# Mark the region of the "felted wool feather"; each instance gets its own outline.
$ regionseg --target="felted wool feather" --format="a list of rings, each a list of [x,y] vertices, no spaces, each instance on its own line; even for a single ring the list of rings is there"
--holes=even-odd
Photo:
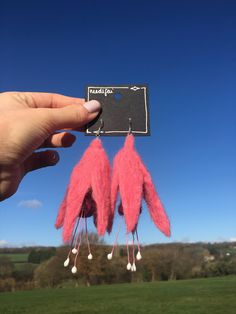
[[[91,143],[79,162],[73,169],[68,187],[64,198],[59,209],[57,219],[55,225],[57,229],[63,226],[63,239],[66,243],[71,239],[75,224],[78,217],[87,217],[94,216],[94,221],[99,235],[103,235],[107,228],[111,216],[110,197],[110,167],[109,160],[99,138],[95,138]]]
[[[155,224],[166,236],[170,236],[170,223],[167,215],[156,191],[150,175],[143,162],[135,149],[134,142],[134,136],[130,133],[126,138],[124,146],[118,153],[114,159],[111,189],[111,200],[112,216],[114,214],[118,193],[120,193],[121,203],[119,212],[124,214],[127,229],[127,233],[135,231],[138,223],[138,219],[141,212],[142,197],[146,201],[151,217]]]

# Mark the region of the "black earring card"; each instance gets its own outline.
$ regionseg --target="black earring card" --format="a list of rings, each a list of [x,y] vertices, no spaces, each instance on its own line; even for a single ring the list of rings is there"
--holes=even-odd
[[[86,86],[86,101],[97,100],[101,103],[102,108],[101,112],[97,118],[89,124],[87,126],[85,133],[85,135],[96,135],[99,129],[99,135],[104,136],[123,136],[130,132],[136,135],[142,136],[146,136],[150,135],[149,115],[148,98],[148,89],[147,85],[128,85],[112,86],[104,85],[100,86],[96,85]]]

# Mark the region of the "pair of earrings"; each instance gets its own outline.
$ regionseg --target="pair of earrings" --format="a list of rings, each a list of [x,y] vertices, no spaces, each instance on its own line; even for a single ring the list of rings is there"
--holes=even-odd
[[[126,225],[126,231],[127,253],[128,259],[127,270],[136,271],[135,258],[135,235],[137,240],[138,250],[136,257],[137,261],[141,259],[140,247],[137,230],[138,220],[142,210],[142,198],[146,201],[151,217],[155,224],[166,236],[170,236],[170,222],[156,191],[150,175],[141,158],[135,148],[131,125],[131,120],[129,117],[129,130],[123,147],[117,154],[114,159],[112,173],[108,157],[103,147],[99,136],[103,125],[102,119],[100,129],[96,133],[96,137],[91,143],[78,163],[73,169],[68,187],[64,198],[60,206],[55,226],[59,228],[63,226],[63,240],[67,242],[71,241],[70,251],[64,264],[66,268],[69,264],[71,254],[75,254],[74,265],[72,268],[72,274],[77,272],[76,264],[82,241],[83,232],[85,231],[89,261],[93,258],[90,248],[87,226],[87,218],[93,216],[95,226],[99,235],[104,235],[106,231],[111,232],[116,205],[119,191],[120,197],[120,203],[118,207],[118,212],[120,216],[124,218]],[[128,240],[128,233],[132,233],[133,238],[132,242],[133,246],[132,258],[129,253]],[[121,224],[120,223],[116,239],[111,252],[107,256],[108,260],[112,259]]]

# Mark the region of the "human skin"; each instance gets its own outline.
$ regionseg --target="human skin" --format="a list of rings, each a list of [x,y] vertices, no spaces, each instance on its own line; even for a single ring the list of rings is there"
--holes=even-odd
[[[55,165],[59,160],[59,153],[55,150],[36,151],[42,148],[51,148],[70,147],[75,141],[75,136],[67,131],[74,130],[79,130],[86,124],[94,119],[99,112],[101,107],[98,101],[85,102],[84,99],[70,97],[58,94],[22,92],[5,92],[0,94],[0,201],[4,200],[15,193],[22,179],[28,172],[45,167]]]

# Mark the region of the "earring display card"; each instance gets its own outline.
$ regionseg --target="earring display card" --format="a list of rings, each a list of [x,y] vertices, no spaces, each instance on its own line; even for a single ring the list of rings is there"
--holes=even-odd
[[[87,135],[95,135],[100,128],[99,135],[112,136],[114,135],[119,136],[126,135],[130,130],[134,135],[146,136],[150,135],[149,117],[148,98],[148,89],[147,85],[142,85],[108,86],[104,85],[100,86],[86,86],[86,101],[94,100],[98,100],[102,106],[101,114],[87,126],[85,133]]]

